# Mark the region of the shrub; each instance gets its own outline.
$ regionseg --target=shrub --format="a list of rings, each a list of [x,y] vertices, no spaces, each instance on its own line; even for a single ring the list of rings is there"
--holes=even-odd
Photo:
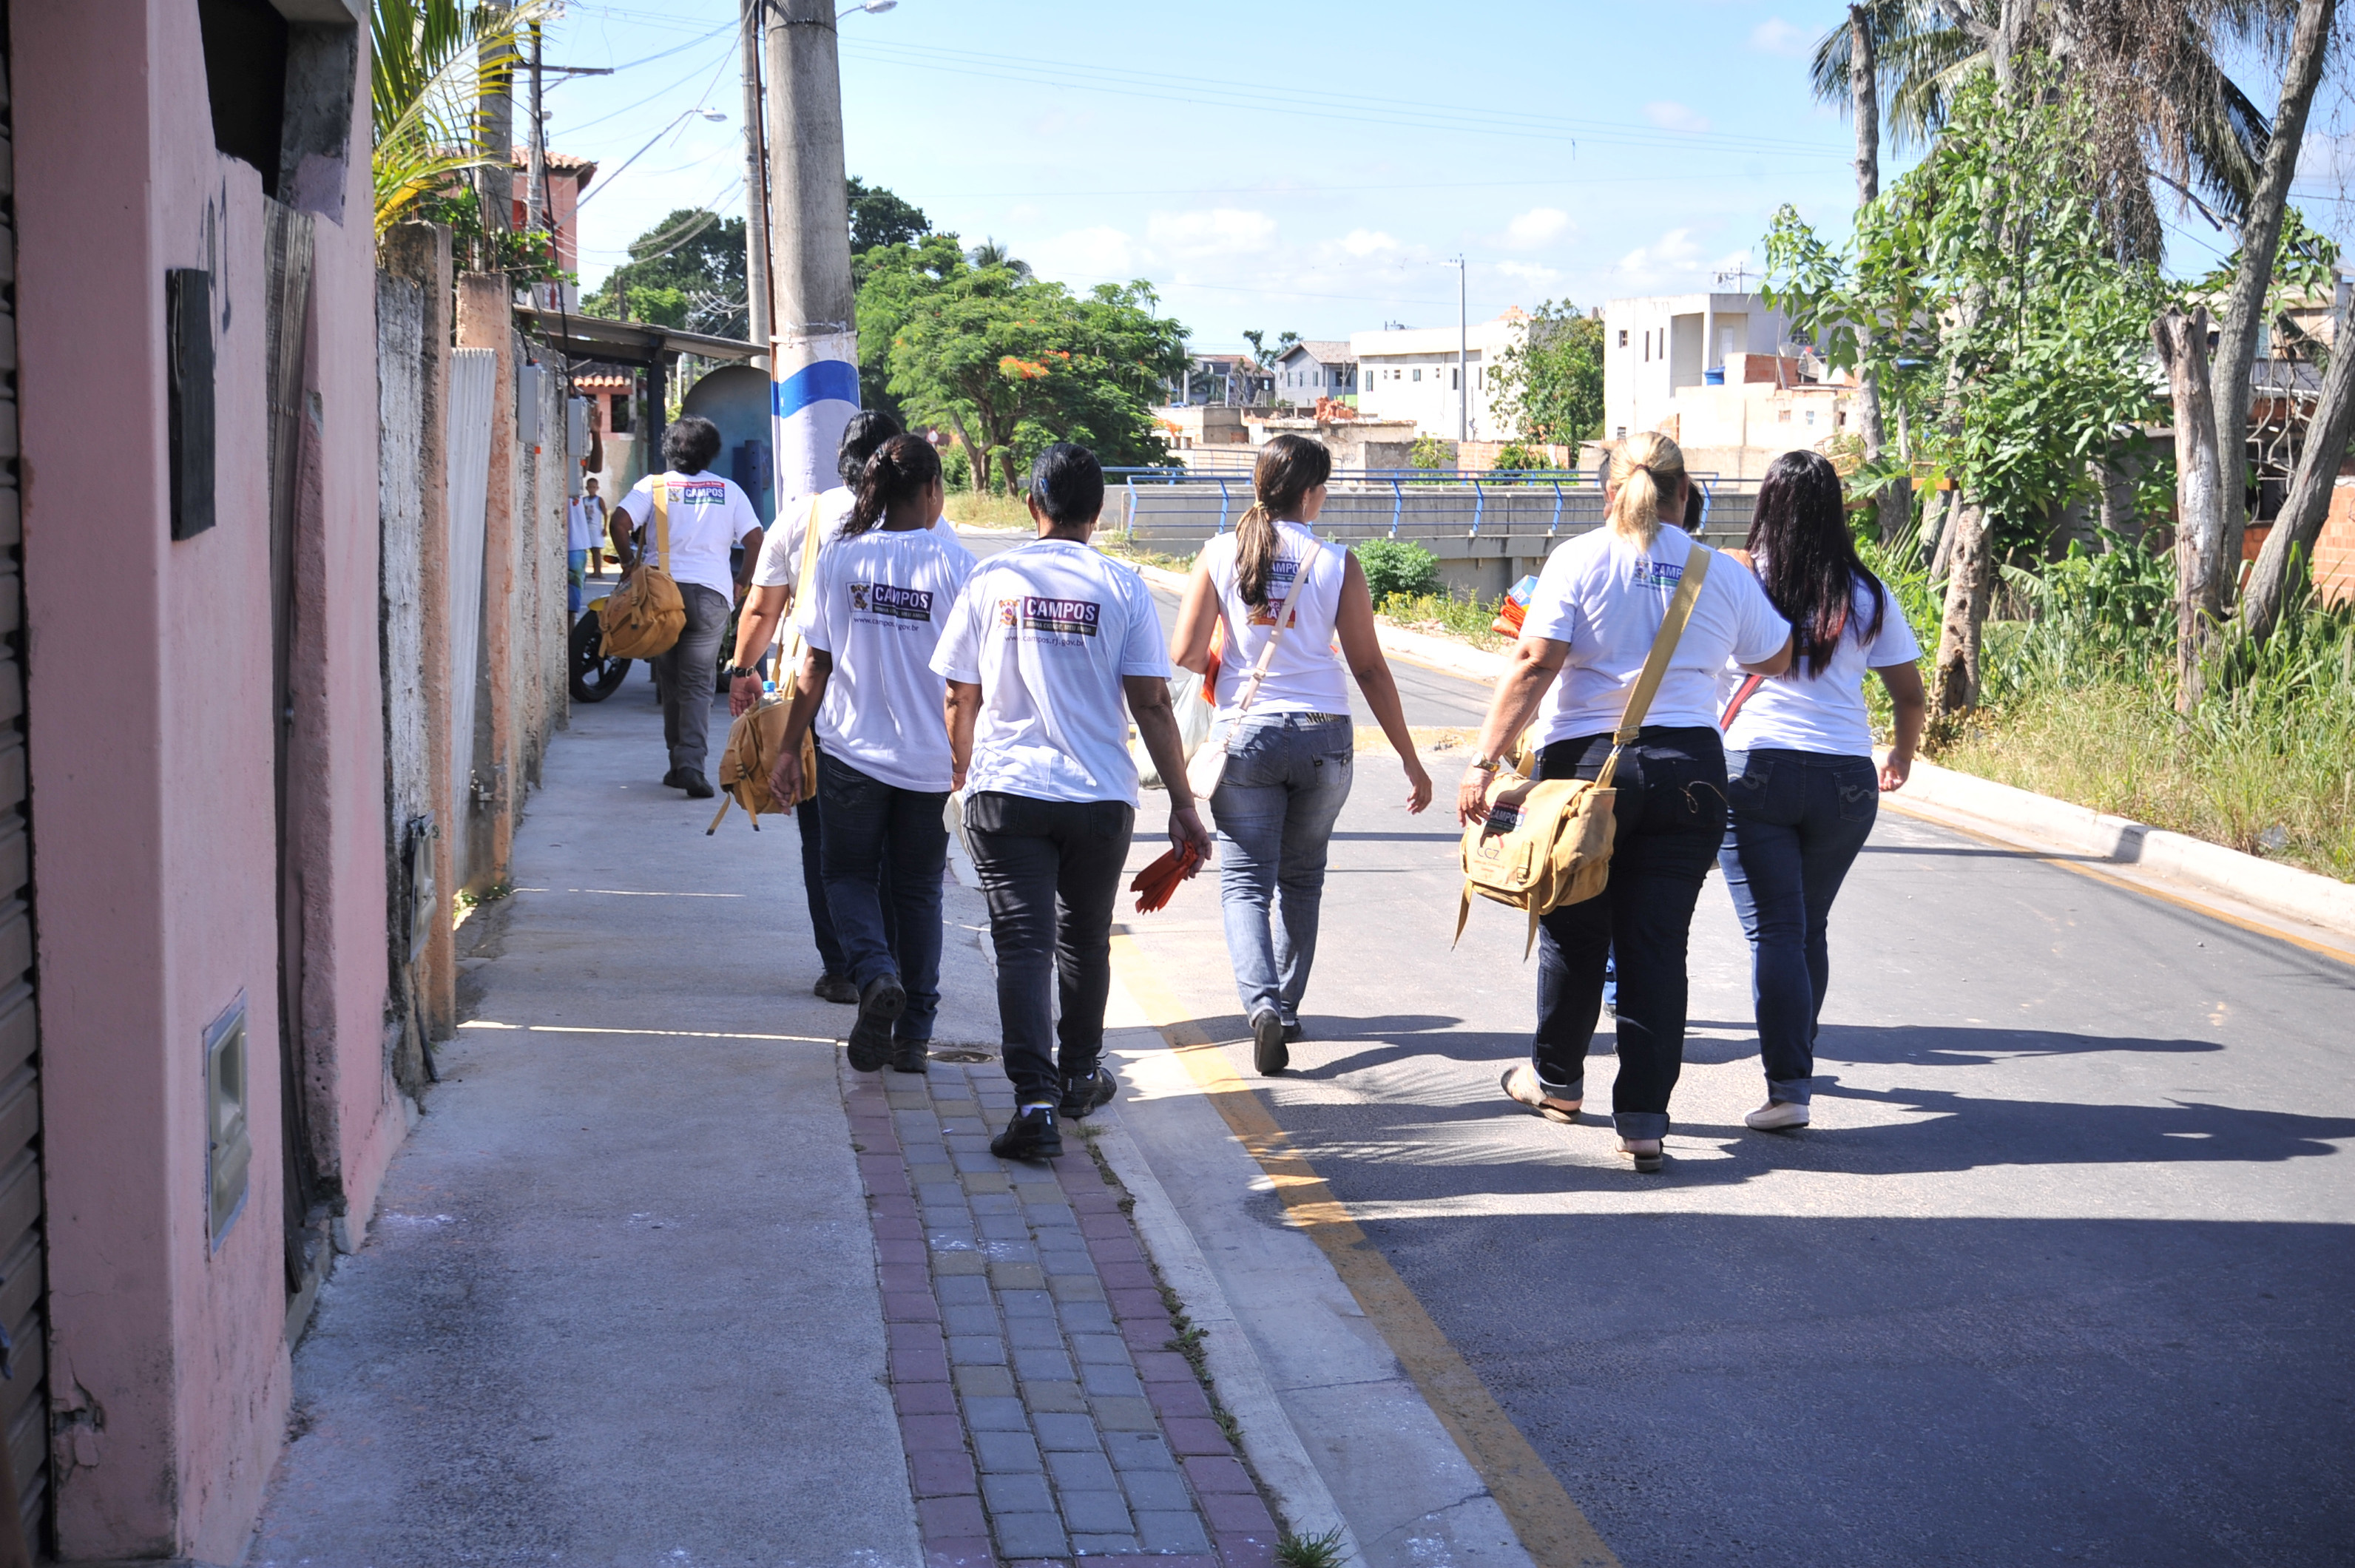
[[[1373,603],[1380,606],[1393,595],[1414,596],[1434,592],[1440,581],[1438,558],[1425,547],[1412,541],[1376,539],[1355,547]]]
[[[1512,471],[1543,469],[1549,466],[1542,454],[1519,443],[1508,443],[1500,449],[1492,466],[1498,471]]]
[[[1412,467],[1421,470],[1451,469],[1456,464],[1453,443],[1433,436],[1417,436],[1410,450],[1409,462]]]

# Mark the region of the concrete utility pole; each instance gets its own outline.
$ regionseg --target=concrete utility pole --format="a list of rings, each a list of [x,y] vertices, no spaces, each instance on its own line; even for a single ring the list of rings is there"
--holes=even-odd
[[[485,43],[479,47],[485,85],[479,102],[485,164],[480,170],[484,224],[490,234],[505,233],[512,229],[513,69],[517,59],[511,43]]]
[[[772,293],[770,251],[770,212],[761,80],[762,55],[766,33],[767,0],[742,0],[741,62],[744,130],[746,142],[747,272],[750,340],[767,347],[772,338]],[[756,368],[768,369],[772,358],[766,352],[751,361]]]
[[[770,187],[774,207],[773,404],[780,508],[835,484],[835,448],[859,400],[854,288],[851,276],[835,0],[775,0],[776,19],[768,29],[769,118],[779,133],[772,141]]]
[[[526,232],[538,232],[547,228],[548,211],[545,200],[546,157],[544,131],[541,25],[536,21],[530,24],[529,89],[529,120],[527,152]]]

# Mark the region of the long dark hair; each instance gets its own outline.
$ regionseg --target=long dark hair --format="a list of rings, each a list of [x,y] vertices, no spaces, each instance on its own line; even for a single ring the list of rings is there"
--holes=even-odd
[[[1773,460],[1762,483],[1746,545],[1768,599],[1795,628],[1795,666],[1813,677],[1825,672],[1850,624],[1858,588],[1869,590],[1872,603],[1870,617],[1859,640],[1869,644],[1881,635],[1887,608],[1886,590],[1859,559],[1845,517],[1841,482],[1830,461],[1817,453],[1793,450]]]
[[[1263,446],[1253,469],[1255,501],[1236,526],[1238,588],[1245,604],[1263,609],[1268,604],[1268,582],[1277,551],[1277,521],[1296,514],[1307,492],[1328,480],[1332,467],[1330,453],[1319,442],[1288,432],[1273,438]]]
[[[862,410],[853,414],[845,428],[837,447],[837,473],[844,485],[856,489],[868,459],[886,441],[903,432],[901,425],[888,413],[875,410]]]
[[[853,508],[842,529],[845,537],[859,535],[878,526],[892,505],[915,499],[929,484],[941,478],[940,459],[929,442],[919,436],[905,433],[891,437],[874,451],[859,476]]]

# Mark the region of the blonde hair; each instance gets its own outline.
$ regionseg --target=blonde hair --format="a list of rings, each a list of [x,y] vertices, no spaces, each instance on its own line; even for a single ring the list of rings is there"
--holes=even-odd
[[[1612,454],[1607,475],[1616,493],[1609,507],[1608,523],[1621,536],[1647,548],[1656,538],[1661,522],[1661,513],[1686,483],[1684,457],[1676,442],[1656,432],[1641,432],[1620,442]]]

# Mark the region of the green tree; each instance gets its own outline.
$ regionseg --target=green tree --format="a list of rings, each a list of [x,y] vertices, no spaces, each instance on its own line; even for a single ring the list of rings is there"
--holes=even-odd
[[[1023,277],[1004,265],[974,266],[953,234],[933,233],[912,244],[870,251],[870,272],[859,293],[858,324],[862,353],[911,426],[931,424],[948,430],[964,451],[977,488],[995,478],[1011,490],[1028,458],[1054,441],[1071,440],[1091,447],[1107,465],[1157,464],[1167,456],[1151,412],[1162,385],[1186,363],[1184,328],[1156,313],[1158,300],[1146,283],[1103,284],[1078,296],[1060,283]]]
[[[411,218],[439,216],[432,209],[474,170],[507,157],[507,147],[485,147],[479,105],[485,95],[506,92],[522,58],[517,41],[529,25],[549,15],[552,0],[530,0],[521,5],[473,5],[462,0],[374,0],[371,20],[372,165],[376,231]]]
[[[678,209],[630,244],[631,261],[616,267],[583,305],[592,314],[634,319],[740,339],[749,336],[745,223],[741,218],[722,219],[709,210]]]
[[[1508,347],[1500,357],[1495,400],[1512,429],[1523,440],[1572,445],[1601,435],[1604,417],[1604,325],[1566,300],[1541,304],[1531,317],[1526,337]]]
[[[932,230],[923,211],[882,187],[867,187],[857,176],[847,179],[847,202],[849,218],[851,252],[855,259],[878,246],[910,245]]]

